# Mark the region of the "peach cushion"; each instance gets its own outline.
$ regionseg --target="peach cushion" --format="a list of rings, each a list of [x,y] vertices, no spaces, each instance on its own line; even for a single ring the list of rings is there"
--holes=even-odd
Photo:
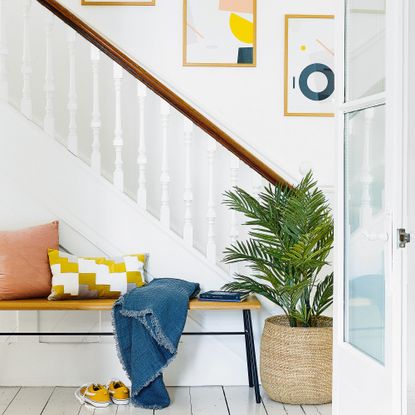
[[[5,300],[29,298],[45,298],[49,295],[51,288],[51,281],[52,277],[48,259],[48,248],[58,249],[59,245],[58,234],[58,222],[56,221],[51,223],[15,231],[6,231],[0,232],[0,300]]]

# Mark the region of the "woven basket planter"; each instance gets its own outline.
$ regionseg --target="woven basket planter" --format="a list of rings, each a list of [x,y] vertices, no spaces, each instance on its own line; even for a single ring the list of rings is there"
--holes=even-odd
[[[305,328],[291,328],[286,316],[275,316],[266,319],[265,325],[261,341],[261,354],[260,367],[261,379],[263,387],[271,399],[288,404],[322,404],[331,402],[332,390],[332,319],[327,317],[319,317],[317,327]]]

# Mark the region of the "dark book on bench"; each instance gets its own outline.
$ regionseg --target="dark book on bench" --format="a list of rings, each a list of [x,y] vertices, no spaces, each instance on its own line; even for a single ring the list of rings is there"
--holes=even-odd
[[[239,292],[217,291],[207,291],[199,295],[199,300],[203,301],[207,301],[238,302],[244,301],[248,297],[249,293],[247,292]]]

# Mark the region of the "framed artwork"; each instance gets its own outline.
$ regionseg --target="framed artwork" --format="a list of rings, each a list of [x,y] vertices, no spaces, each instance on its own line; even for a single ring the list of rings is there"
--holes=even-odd
[[[139,1],[135,0],[118,0],[120,1],[114,0],[81,0],[81,5],[96,5],[103,6],[101,5],[116,6],[114,5],[120,6],[118,5],[127,6],[154,6],[155,4],[155,0],[143,0]]]
[[[256,66],[256,0],[184,0],[183,11],[183,66],[228,66],[239,67]]]
[[[334,15],[285,15],[285,43],[284,98],[284,116],[310,116],[333,117],[335,104],[334,97],[335,84],[334,65]]]

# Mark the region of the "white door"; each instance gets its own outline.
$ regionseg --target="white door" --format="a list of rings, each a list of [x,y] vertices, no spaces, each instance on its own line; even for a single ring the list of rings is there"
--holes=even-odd
[[[333,415],[403,415],[402,400],[404,393],[402,383],[403,342],[402,257],[405,250],[399,247],[397,229],[403,227],[403,154],[404,120],[403,87],[404,83],[403,58],[404,54],[402,14],[403,2],[392,0],[347,0],[337,18],[344,23],[339,25],[342,38],[338,50],[344,59],[339,59],[337,91],[345,91],[340,103],[338,151],[339,160],[338,202],[336,220],[336,246]]]

